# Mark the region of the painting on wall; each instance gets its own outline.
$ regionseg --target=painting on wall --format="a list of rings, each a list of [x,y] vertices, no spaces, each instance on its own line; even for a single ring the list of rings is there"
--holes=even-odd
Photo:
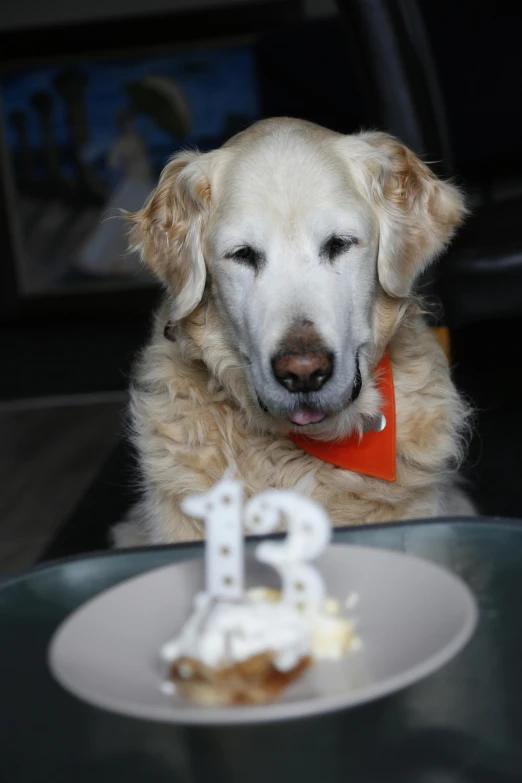
[[[150,285],[151,281],[137,258],[127,253],[127,226],[121,212],[140,209],[168,159],[179,148],[196,147],[203,151],[214,148],[261,116],[253,46],[246,41],[235,41],[153,54],[84,59],[64,64],[6,70],[0,76],[0,106],[4,156],[4,174],[16,251],[16,272],[20,291],[25,297]]]

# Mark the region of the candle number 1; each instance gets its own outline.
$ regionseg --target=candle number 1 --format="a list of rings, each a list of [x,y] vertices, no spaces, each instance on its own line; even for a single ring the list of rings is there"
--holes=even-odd
[[[215,598],[238,599],[244,594],[244,549],[242,519],[243,509],[243,488],[240,482],[226,478],[219,482],[206,494],[187,497],[181,503],[181,510],[188,515],[205,521],[206,528],[205,559],[206,592]]]

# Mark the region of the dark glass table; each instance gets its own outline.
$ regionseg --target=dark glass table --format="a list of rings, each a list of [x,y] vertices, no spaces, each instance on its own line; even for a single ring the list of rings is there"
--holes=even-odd
[[[443,669],[413,687],[371,704],[323,717],[258,726],[218,728],[193,728],[144,722],[113,715],[80,702],[60,688],[49,675],[46,662],[47,645],[58,624],[81,603],[114,584],[147,570],[201,554],[199,545],[102,554],[49,565],[0,585],[0,780],[10,783],[105,783],[179,783],[288,783],[292,781],[322,783],[516,783],[522,782],[522,524],[494,519],[471,521],[442,521],[337,530],[336,541],[401,550],[438,562],[462,576],[477,597],[480,609],[479,628],[466,650]]]

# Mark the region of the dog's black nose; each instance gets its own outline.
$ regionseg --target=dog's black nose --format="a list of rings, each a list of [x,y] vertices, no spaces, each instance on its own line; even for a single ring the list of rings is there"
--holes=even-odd
[[[272,362],[273,373],[278,382],[291,392],[314,392],[320,390],[332,375],[333,367],[333,355],[326,351],[310,353],[295,353],[283,355],[275,358]]]
[[[311,321],[304,320],[293,324],[286,334],[279,347],[279,352],[272,358],[272,370],[277,381],[289,391],[293,393],[303,393],[319,391],[331,377],[333,372],[334,358],[332,352],[328,351]]]

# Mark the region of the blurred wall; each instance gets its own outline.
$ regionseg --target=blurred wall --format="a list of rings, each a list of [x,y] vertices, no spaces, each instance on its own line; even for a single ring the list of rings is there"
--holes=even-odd
[[[1,4],[0,19],[0,30],[47,25],[90,21],[107,18],[158,13],[167,13],[171,11],[204,9],[210,7],[252,4],[260,0],[92,0],[86,1],[70,0],[9,0]],[[335,0],[303,0],[303,9],[306,16],[324,16],[335,12],[336,8]]]

